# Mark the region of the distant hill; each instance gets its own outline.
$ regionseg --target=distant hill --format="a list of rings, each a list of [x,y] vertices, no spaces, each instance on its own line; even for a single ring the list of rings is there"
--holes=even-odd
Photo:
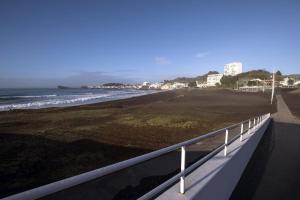
[[[70,87],[60,85],[56,87],[59,89],[73,89]]]
[[[217,74],[220,72],[214,71],[209,71],[209,72],[203,75],[202,75],[195,77],[179,77],[172,80],[165,80],[165,82],[169,82],[172,83],[176,82],[185,83],[189,83],[197,81],[201,82],[205,82],[207,78],[208,75],[211,74]]]
[[[269,72],[265,70],[250,70],[252,71],[245,72],[238,75],[236,76],[240,79],[241,78],[246,78],[251,79],[258,78],[263,80],[266,79],[270,79],[270,78],[272,74]]]
[[[236,76],[224,76],[221,80],[221,82],[223,87],[234,87],[236,84],[238,80],[240,84],[244,84],[248,82],[248,81],[252,79],[256,79],[267,80],[271,78],[272,74],[272,73],[266,70],[250,70],[252,71],[244,72]],[[163,82],[175,83],[173,82],[192,83],[196,81],[202,82],[206,82],[208,74],[217,74],[220,72],[214,71],[209,71],[208,73],[195,77],[179,77],[172,80],[166,80]],[[297,79],[295,80],[300,80],[300,74],[298,74],[282,75],[280,71],[278,71],[275,76],[277,81],[281,81],[285,77],[291,77]]]
[[[300,74],[292,74],[288,75],[285,75],[285,77],[288,77],[293,78],[297,80],[300,80]]]
[[[120,86],[124,86],[124,84],[122,83],[106,83],[102,85],[105,86],[116,86],[116,87]]]

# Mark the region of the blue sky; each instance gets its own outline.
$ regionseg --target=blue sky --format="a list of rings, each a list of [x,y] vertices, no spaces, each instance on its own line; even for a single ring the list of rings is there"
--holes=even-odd
[[[275,70],[280,69],[284,74],[300,73],[299,67],[300,59],[300,1],[284,0],[280,1],[272,0],[217,0],[190,1],[186,0],[118,0],[97,1],[91,0],[40,0],[32,1],[0,0],[0,87],[38,86],[54,86],[65,82],[71,85],[77,85],[111,81],[135,82],[147,80],[153,81],[174,78],[178,76],[197,76],[211,70],[223,71],[223,65],[230,62],[239,61],[243,63],[244,70],[259,69]]]

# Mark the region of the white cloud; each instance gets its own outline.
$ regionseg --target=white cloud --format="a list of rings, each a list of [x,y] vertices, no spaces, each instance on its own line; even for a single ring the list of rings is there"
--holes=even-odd
[[[209,55],[211,53],[207,51],[208,52],[201,52],[197,53],[195,57],[199,58],[203,58]]]
[[[166,65],[171,64],[171,62],[168,58],[164,57],[155,57],[155,63],[159,65]]]

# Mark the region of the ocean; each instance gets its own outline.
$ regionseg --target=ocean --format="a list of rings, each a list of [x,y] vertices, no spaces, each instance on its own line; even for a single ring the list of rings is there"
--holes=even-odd
[[[122,89],[80,89],[82,88],[74,89],[66,89],[47,88],[43,89],[0,89],[0,111],[15,109],[35,109],[53,107],[63,107],[79,105],[95,103],[113,100],[122,99],[154,93],[157,92],[152,90],[144,90]]]

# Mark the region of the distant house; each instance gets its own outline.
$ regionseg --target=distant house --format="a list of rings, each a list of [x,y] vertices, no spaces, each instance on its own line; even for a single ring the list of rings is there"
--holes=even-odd
[[[168,90],[172,89],[171,85],[172,87],[171,83],[166,83],[162,85],[161,88],[163,90]]]
[[[222,85],[221,84],[221,80],[223,76],[223,74],[209,74],[207,77],[207,84],[205,84],[209,87],[213,87],[217,85],[218,84]]]
[[[282,80],[284,81],[280,81],[280,85],[284,87],[289,87],[295,85],[295,79],[294,78],[286,77]]]
[[[242,73],[242,63],[238,62],[233,62],[235,63],[230,63],[225,65],[224,68],[224,75],[227,76],[235,76],[241,73]]]
[[[196,87],[201,88],[206,88],[207,87],[207,83],[205,82],[196,81]]]
[[[161,89],[161,86],[164,84],[162,83],[153,83],[149,85],[149,89]]]
[[[148,82],[143,82],[142,86],[149,86],[151,84]]]
[[[171,87],[174,89],[187,88],[188,87],[188,83],[186,83],[174,82]]]

